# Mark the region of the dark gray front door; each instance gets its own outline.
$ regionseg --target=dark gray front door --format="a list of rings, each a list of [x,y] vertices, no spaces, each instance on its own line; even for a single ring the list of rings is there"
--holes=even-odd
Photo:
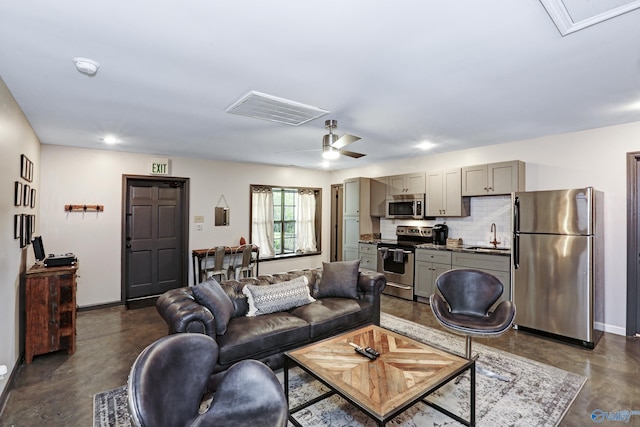
[[[187,181],[184,179],[126,178],[126,204],[124,216],[124,292],[127,305],[133,301],[156,296],[170,289],[187,286],[188,257],[186,255],[187,245],[187,221],[188,217],[186,187]]]

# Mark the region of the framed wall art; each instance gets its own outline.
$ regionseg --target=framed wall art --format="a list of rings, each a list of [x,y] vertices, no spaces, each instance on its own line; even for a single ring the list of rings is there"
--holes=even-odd
[[[26,245],[27,240],[26,225],[26,215],[24,214],[20,214],[20,248],[24,248],[27,244]]]
[[[32,188],[31,190],[30,199],[30,206],[31,208],[35,208],[36,202],[36,189]]]
[[[21,182],[16,180],[15,184],[14,195],[14,206],[20,206],[22,205],[23,193],[23,186]]]
[[[28,207],[30,207],[31,189],[32,188],[28,185],[26,183],[23,187],[23,206]]]
[[[29,182],[32,182],[33,178],[33,164],[28,158],[26,155],[22,154],[21,157],[21,169],[20,167],[21,174],[21,178]]]
[[[14,214],[14,239],[20,239],[21,237],[21,216],[20,214],[16,214],[15,216]]]

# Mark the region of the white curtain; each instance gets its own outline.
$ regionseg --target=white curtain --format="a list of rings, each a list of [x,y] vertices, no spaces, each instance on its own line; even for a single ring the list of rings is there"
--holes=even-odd
[[[274,241],[273,218],[273,197],[270,189],[264,189],[254,190],[252,194],[252,243],[259,246],[260,256],[270,257],[274,255]]]
[[[302,191],[298,193],[298,199],[296,205],[296,252],[313,252],[317,250],[316,243],[315,226],[316,199],[313,191]]]

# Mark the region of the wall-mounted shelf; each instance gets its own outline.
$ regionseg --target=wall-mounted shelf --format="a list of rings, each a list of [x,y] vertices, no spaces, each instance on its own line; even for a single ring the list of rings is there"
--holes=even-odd
[[[104,210],[104,206],[102,205],[90,205],[82,204],[84,205],[74,204],[67,204],[69,205],[65,205],[64,210],[67,212],[103,212]]]

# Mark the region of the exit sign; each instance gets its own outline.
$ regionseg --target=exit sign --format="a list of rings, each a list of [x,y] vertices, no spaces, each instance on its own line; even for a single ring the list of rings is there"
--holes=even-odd
[[[163,158],[152,158],[150,164],[150,173],[154,175],[170,175],[169,166],[169,159]]]

